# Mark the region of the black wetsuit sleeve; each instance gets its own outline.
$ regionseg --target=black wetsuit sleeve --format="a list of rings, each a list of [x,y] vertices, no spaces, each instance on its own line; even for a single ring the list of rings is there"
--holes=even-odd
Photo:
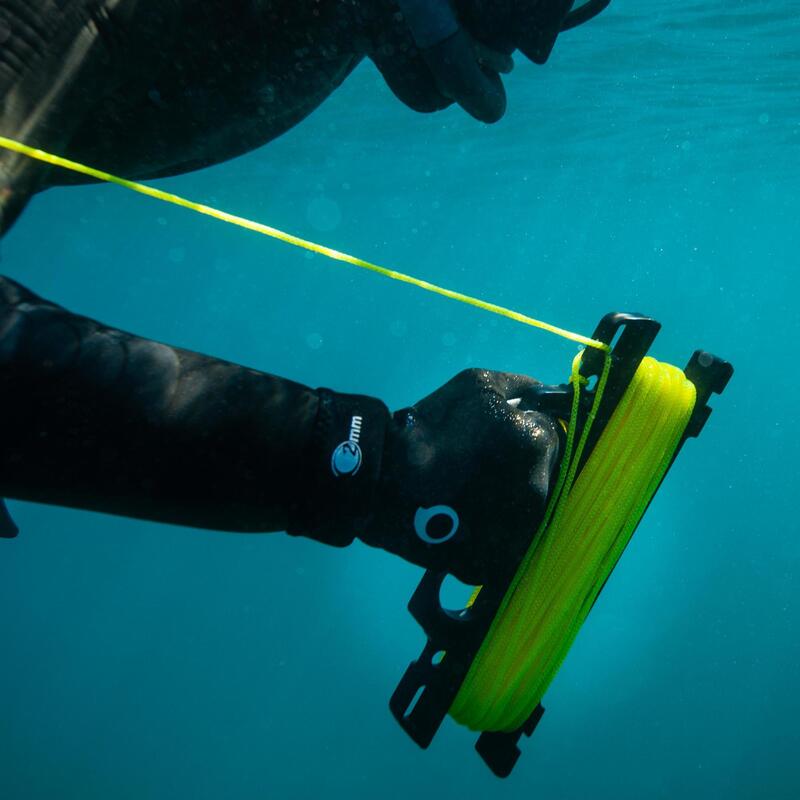
[[[247,532],[282,530],[308,535],[331,544],[346,545],[358,531],[359,511],[368,507],[378,473],[388,412],[378,399],[317,390],[255,370],[125,333],[50,304],[9,279],[0,278],[0,496],[63,505],[198,527]],[[346,440],[353,415],[369,422],[369,435],[362,436],[363,466],[349,481],[336,481],[329,465],[337,443]]]

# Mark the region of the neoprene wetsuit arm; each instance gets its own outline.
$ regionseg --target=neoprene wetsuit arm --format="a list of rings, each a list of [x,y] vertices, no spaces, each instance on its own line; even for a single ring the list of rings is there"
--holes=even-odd
[[[325,526],[314,526],[315,516],[336,517],[338,502],[351,504],[349,519],[359,506],[360,490],[374,480],[379,464],[374,450],[380,449],[388,413],[381,401],[312,390],[297,383],[192,352],[143,339],[71,313],[45,301],[8,279],[0,279],[0,496],[64,505],[199,527],[238,531],[267,531],[314,527],[316,536],[337,545],[351,542],[356,528],[325,536]],[[362,440],[364,455],[362,470],[347,483],[347,497],[326,501],[320,479],[331,471],[318,469],[318,462],[347,436],[352,407],[372,429]]]

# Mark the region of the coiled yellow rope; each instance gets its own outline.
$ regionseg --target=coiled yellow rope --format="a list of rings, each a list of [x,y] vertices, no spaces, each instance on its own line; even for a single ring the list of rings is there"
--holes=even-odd
[[[659,484],[684,433],[695,404],[696,390],[680,369],[645,358],[576,480],[575,469],[581,454],[583,442],[566,458],[560,475],[562,487],[519,570],[449,712],[459,722],[475,730],[512,731],[520,727],[535,709],[559,668],[597,596],[624,549]],[[574,436],[574,411],[570,426]]]

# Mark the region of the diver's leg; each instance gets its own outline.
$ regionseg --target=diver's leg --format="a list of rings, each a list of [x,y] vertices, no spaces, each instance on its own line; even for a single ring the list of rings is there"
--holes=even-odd
[[[162,41],[176,12],[173,1],[133,0],[0,0],[0,135],[59,154],[98,99],[112,90],[126,73],[136,70],[146,73],[152,63],[152,49],[156,40]],[[48,167],[21,155],[0,148],[0,236],[7,231],[33,195],[47,184]],[[159,38],[150,34],[159,29]]]

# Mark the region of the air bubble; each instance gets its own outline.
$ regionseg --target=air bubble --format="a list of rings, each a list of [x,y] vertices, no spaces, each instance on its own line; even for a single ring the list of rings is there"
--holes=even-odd
[[[306,343],[309,348],[313,350],[317,350],[321,348],[323,344],[323,337],[319,333],[313,332],[306,335]]]
[[[316,230],[322,232],[329,232],[335,230],[341,222],[342,216],[339,206],[336,202],[326,197],[322,196],[313,199],[309,204],[307,210],[307,218],[312,227]]]

